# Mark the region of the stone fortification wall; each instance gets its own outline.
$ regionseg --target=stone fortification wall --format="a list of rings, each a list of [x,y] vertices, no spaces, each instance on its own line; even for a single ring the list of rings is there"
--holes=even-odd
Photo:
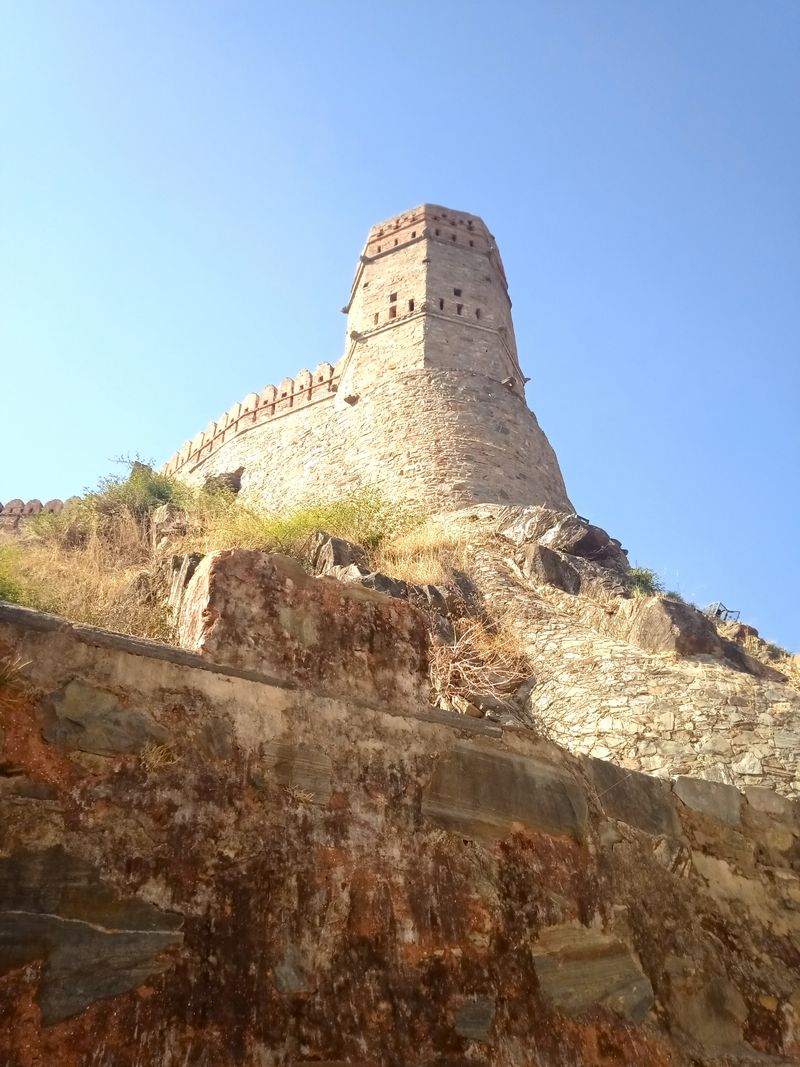
[[[28,518],[40,514],[58,514],[63,510],[64,506],[77,498],[72,497],[65,501],[58,499],[52,499],[43,504],[39,499],[30,500],[26,503],[22,499],[16,498],[10,500],[5,504],[0,503],[0,530],[4,529],[11,530],[15,529]]]
[[[0,655],[25,664],[0,701],[0,1063],[81,1067],[332,1065],[416,1067],[470,1063],[483,1067],[609,1067],[789,1066],[800,1056],[800,989],[796,948],[800,934],[800,878],[791,861],[800,840],[797,806],[771,792],[686,779],[670,784],[598,760],[578,759],[530,734],[452,715],[332,698],[248,671],[216,667],[200,656],[4,606],[0,611]]]
[[[541,520],[542,509],[484,509],[484,519],[469,513],[464,517],[472,538],[471,573],[488,607],[517,634],[531,660],[535,681],[528,699],[530,716],[555,740],[571,749],[665,778],[692,775],[744,788],[750,785],[769,786],[790,797],[800,797],[800,693],[780,671],[751,658],[739,645],[719,639],[711,624],[696,609],[654,597],[626,599],[608,591],[622,575],[590,561],[595,547],[587,535],[587,548],[554,537],[565,524]],[[565,592],[565,570],[579,567],[587,592]],[[530,568],[531,552],[540,559],[546,543],[552,569],[549,577]],[[537,519],[545,532],[525,537],[526,516],[531,527]],[[565,516],[570,525],[578,525],[575,516]]]
[[[332,496],[363,486],[375,486],[391,497],[437,511],[482,501],[546,503],[556,507],[571,508],[555,454],[525,401],[524,380],[519,367],[505,275],[493,237],[479,218],[427,205],[373,228],[362,254],[346,308],[348,324],[345,356],[333,367],[330,363],[247,397],[176,453],[163,469],[193,484],[202,484],[206,477],[241,469],[242,493],[271,507],[286,507],[313,496]]]

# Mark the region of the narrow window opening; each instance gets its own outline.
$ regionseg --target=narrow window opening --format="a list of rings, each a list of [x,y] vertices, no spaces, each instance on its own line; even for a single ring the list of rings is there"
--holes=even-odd
[[[396,237],[394,240],[394,245],[397,246],[398,244],[398,240]]]
[[[457,239],[456,234],[454,233],[452,234],[451,235],[451,240],[455,242]]]
[[[434,232],[435,232],[436,237],[440,235],[440,231],[437,227]]]
[[[474,240],[469,240],[469,245],[470,247],[474,247]]]
[[[397,299],[397,292],[390,294],[389,301],[390,299],[390,303],[396,303]]]
[[[412,231],[411,236],[412,240],[416,238],[416,231]]]
[[[410,299],[408,302],[408,308],[409,312],[413,312],[414,310],[415,305],[414,303],[414,299]]]
[[[374,324],[377,324],[379,320],[379,315],[376,311],[376,313],[374,313]]]
[[[481,316],[481,312],[480,309],[476,309],[476,319],[479,320],[480,320]]]
[[[395,319],[397,315],[397,308],[396,304],[389,307],[389,319]]]
[[[440,299],[439,302],[439,308],[440,310],[444,310],[444,299]]]
[[[377,245],[377,252],[380,253],[381,251],[381,245]]]
[[[461,288],[454,288],[453,292],[454,296],[458,297],[462,297],[462,292]]]
[[[460,315],[462,314],[463,306],[464,305],[459,303],[458,305],[457,303],[457,314]]]

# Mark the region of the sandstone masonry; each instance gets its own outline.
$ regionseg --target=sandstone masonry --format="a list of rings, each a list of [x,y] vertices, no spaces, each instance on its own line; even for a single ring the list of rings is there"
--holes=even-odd
[[[556,456],[525,401],[525,380],[519,365],[506,278],[495,240],[480,217],[431,205],[424,205],[372,228],[361,255],[345,311],[348,317],[345,355],[334,367],[329,362],[246,397],[186,444],[169,461],[163,470],[195,485],[221,473],[240,472],[242,494],[270,506],[289,507],[310,497],[333,496],[368,485],[413,505],[442,510],[479,502],[538,503],[571,510]]]

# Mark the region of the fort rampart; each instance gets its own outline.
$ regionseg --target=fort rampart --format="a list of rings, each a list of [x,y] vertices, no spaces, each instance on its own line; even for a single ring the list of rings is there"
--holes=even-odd
[[[240,472],[243,495],[270,507],[287,506],[368,486],[378,488],[391,498],[432,509],[445,510],[476,502],[539,503],[571,510],[556,456],[525,401],[525,379],[519,366],[505,274],[494,239],[479,217],[426,205],[373,228],[359,260],[348,304],[342,309],[348,316],[345,354],[335,366],[327,362],[244,398],[175,453],[162,469],[194,485],[221,473]]]

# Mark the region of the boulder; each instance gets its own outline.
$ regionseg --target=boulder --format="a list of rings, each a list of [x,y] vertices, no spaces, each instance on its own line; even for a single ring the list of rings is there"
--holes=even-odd
[[[179,645],[200,653],[213,662],[252,670],[326,693],[393,706],[418,706],[428,701],[428,629],[424,615],[409,603],[354,584],[345,584],[333,578],[311,578],[296,560],[255,550],[239,549],[214,553],[202,558],[187,586],[176,623]]]
[[[607,532],[573,513],[556,511],[542,507],[506,508],[498,519],[496,531],[500,536],[518,546],[536,544],[574,556],[603,563],[608,566],[624,570],[628,569],[626,554],[618,540],[611,538]]]

